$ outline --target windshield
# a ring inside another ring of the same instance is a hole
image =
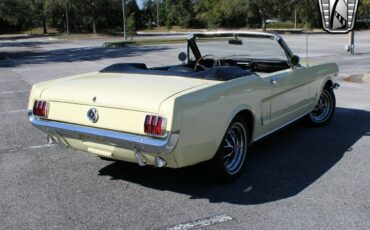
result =
[[[271,38],[258,38],[252,37],[230,36],[225,37],[212,37],[196,38],[196,43],[200,52],[202,56],[205,55],[215,55],[221,59],[225,59],[246,60],[251,59],[285,61],[287,61],[287,57],[283,49],[277,41]],[[190,53],[190,60],[195,60],[194,55]]]

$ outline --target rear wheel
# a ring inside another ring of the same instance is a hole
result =
[[[244,166],[248,148],[248,131],[247,126],[245,120],[241,117],[236,117],[232,122],[227,131],[218,150],[213,159],[208,162],[208,171],[213,178],[217,181],[222,182],[228,182],[233,180],[237,178],[240,174]]]
[[[330,122],[334,115],[336,106],[336,102],[335,95],[332,88],[330,87],[325,87],[322,92],[320,96],[319,100],[315,107],[313,111],[306,116],[306,123],[312,126],[321,126],[326,125]]]

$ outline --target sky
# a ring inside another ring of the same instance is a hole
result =
[[[137,3],[140,9],[143,7],[143,1],[145,0],[136,0]]]

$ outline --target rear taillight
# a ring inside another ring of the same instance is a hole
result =
[[[165,135],[165,128],[166,123],[165,122],[165,118],[164,118],[160,116],[151,115],[147,115],[145,119],[144,126],[144,132],[147,134],[160,137]]]
[[[48,113],[48,106],[49,108],[48,102],[43,101],[39,101],[37,99],[34,103],[33,110],[33,114],[34,116],[43,117],[47,117]]]

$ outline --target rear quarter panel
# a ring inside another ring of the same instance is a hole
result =
[[[237,113],[243,110],[247,109],[256,114],[255,119],[255,124],[260,124],[261,110],[261,98],[270,96],[270,90],[265,87],[264,80],[257,76],[251,76],[213,85],[197,91],[179,96],[171,100],[166,101],[161,107],[162,113],[169,114],[165,110],[174,106],[172,117],[171,132],[180,132],[180,139],[178,144],[174,153],[178,166],[182,167],[199,163],[211,159],[216,152],[230,123]],[[258,125],[254,129],[255,136],[265,132],[269,129]]]

